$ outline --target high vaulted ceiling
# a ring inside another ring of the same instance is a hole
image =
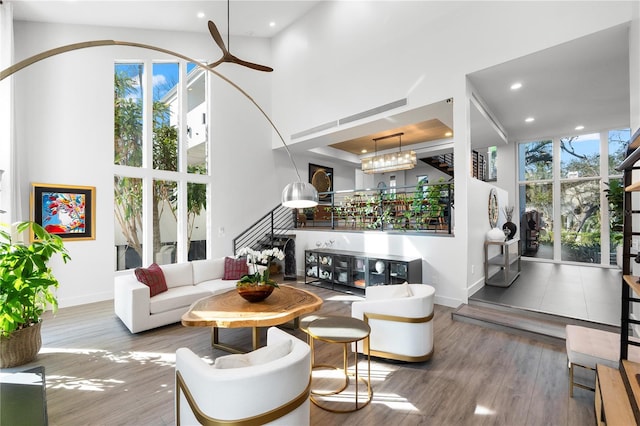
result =
[[[469,78],[476,92],[505,131],[510,142],[599,131],[611,126],[629,126],[629,102],[628,25],[622,25],[492,67],[470,73]],[[215,0],[205,1],[162,1],[140,0],[105,1],[89,0],[80,1],[4,0],[14,4],[14,14],[17,20],[183,31],[207,32],[206,20],[213,20],[225,38],[227,31],[227,2]],[[231,0],[230,5],[230,26],[232,35],[272,37],[323,1],[307,1]],[[501,143],[490,120],[471,106],[471,143],[477,148]],[[387,134],[403,131],[409,136],[403,139],[403,145],[418,139],[428,140],[430,136],[420,135],[416,128],[428,128],[429,120],[440,118],[435,116],[406,128],[390,129]],[[385,135],[376,131],[349,142],[351,152],[372,148],[372,138]],[[522,88],[512,92],[509,87],[514,82],[522,82]],[[525,122],[526,117],[534,117],[534,122]],[[575,130],[578,125],[584,126],[584,130]],[[197,17],[198,12],[205,14],[202,18]]]
[[[79,1],[61,0],[6,0],[14,5],[14,16],[19,20],[73,24],[122,27],[161,30],[200,32],[208,33],[207,20],[213,20],[225,39],[228,32],[227,19],[227,0],[188,1],[162,0],[158,1],[146,0],[83,0]],[[260,0],[231,0],[229,4],[229,21],[232,35],[241,36],[272,37],[305,14],[320,1],[314,0],[278,1]]]

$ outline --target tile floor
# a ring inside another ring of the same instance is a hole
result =
[[[521,260],[521,274],[510,287],[505,288],[485,286],[469,298],[568,317],[583,319],[600,323],[619,326],[621,315],[621,270],[587,266],[564,265]]]

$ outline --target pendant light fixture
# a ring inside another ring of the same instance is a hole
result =
[[[374,140],[375,146],[375,156],[362,159],[362,172],[369,174],[380,173],[411,169],[415,167],[417,163],[416,153],[411,150],[402,152],[402,136],[403,132],[372,139]],[[377,141],[394,137],[399,137],[399,152],[397,153],[384,154],[378,155],[377,152]]]

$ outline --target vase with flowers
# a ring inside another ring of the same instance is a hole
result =
[[[260,251],[254,250],[248,247],[244,247],[237,251],[236,257],[246,257],[247,261],[248,273],[242,276],[236,285],[237,293],[250,302],[259,302],[266,299],[278,285],[276,281],[270,278],[269,266],[275,260],[283,260],[285,256],[283,251],[277,248],[268,249]]]

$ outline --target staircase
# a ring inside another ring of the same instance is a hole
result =
[[[249,247],[255,250],[262,250],[274,247],[283,247],[293,235],[289,232],[297,226],[297,210],[278,205],[249,227],[233,240],[233,249],[234,255],[241,247]]]
[[[448,153],[440,155],[421,159],[422,161],[431,166],[452,177],[454,176],[454,153]],[[480,180],[485,181],[486,159],[485,161],[485,156],[474,150],[472,152],[472,176]]]
[[[420,159],[427,164],[452,177],[454,176],[454,160],[453,153],[446,154],[430,157]]]

